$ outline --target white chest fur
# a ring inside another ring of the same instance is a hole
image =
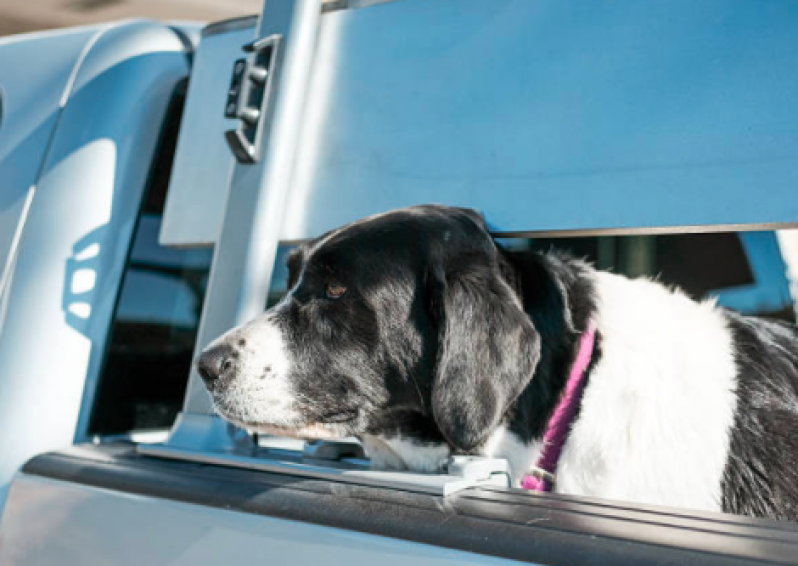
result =
[[[698,304],[653,282],[627,279],[606,273],[597,273],[598,327],[601,338],[601,358],[591,374],[582,402],[581,410],[566,444],[558,468],[557,492],[707,510],[719,510],[721,503],[721,481],[728,455],[730,433],[736,409],[736,373],[731,336],[721,313],[710,303]]]

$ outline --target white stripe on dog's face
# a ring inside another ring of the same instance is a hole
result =
[[[223,335],[208,346],[206,351],[221,347],[234,349],[231,358],[234,366],[209,387],[216,411],[227,420],[251,432],[310,439],[330,439],[351,436],[351,429],[343,423],[329,422],[317,422],[308,412],[309,407],[317,406],[317,401],[298,391],[297,386],[292,380],[295,376],[295,362],[287,346],[283,328],[280,323],[280,304],[272,310],[254,320]]]
[[[208,349],[224,344],[233,348],[236,354],[234,375],[228,377],[229,381],[214,389],[212,396],[216,410],[223,416],[253,431],[259,424],[266,423],[277,426],[294,426],[302,419],[295,406],[295,398],[289,379],[291,362],[285,343],[283,332],[272,313],[268,313],[244,325],[234,329],[213,342]]]

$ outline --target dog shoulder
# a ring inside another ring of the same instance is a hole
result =
[[[724,511],[792,520],[798,519],[798,437],[795,433],[798,429],[798,328],[785,323],[727,313],[734,338],[738,371],[738,409],[731,441],[731,454],[723,482]]]
[[[632,279],[596,271],[597,325],[601,341],[601,357],[594,369],[584,395],[581,411],[564,451],[558,480],[561,491],[618,499],[712,510],[721,509],[721,481],[728,457],[730,435],[737,407],[734,344],[723,311],[710,302],[697,303],[679,291],[647,279]]]

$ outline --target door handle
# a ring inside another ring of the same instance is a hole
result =
[[[235,61],[225,108],[225,117],[239,121],[236,128],[225,132],[225,137],[238,162],[250,164],[257,162],[261,153],[264,117],[267,113],[271,98],[282,39],[281,35],[271,35],[244,46],[243,50],[251,55]]]

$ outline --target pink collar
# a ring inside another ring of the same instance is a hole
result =
[[[526,473],[522,482],[522,487],[527,490],[543,492],[551,491],[554,485],[556,469],[561,453],[580,403],[586,382],[587,370],[591,361],[594,349],[596,329],[595,323],[591,321],[586,332],[581,337],[579,350],[568,379],[564,393],[548,423],[544,438],[544,445],[536,465]]]

